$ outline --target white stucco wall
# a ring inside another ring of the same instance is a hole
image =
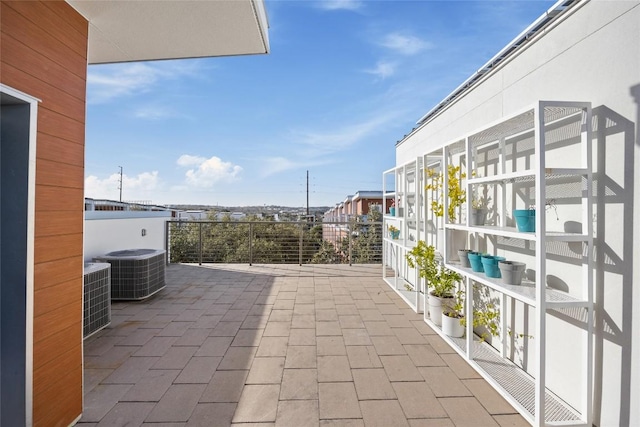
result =
[[[139,212],[117,211],[86,211],[85,215],[84,246],[84,262],[92,261],[93,257],[103,255],[114,250],[137,249],[145,248],[152,249],[165,249],[165,224],[167,220],[171,220],[170,213],[166,212]],[[145,236],[141,230],[145,230]]]
[[[635,242],[640,241],[640,88],[640,3],[636,1],[604,1],[592,0],[585,3],[528,45],[525,49],[491,74],[479,85],[398,145],[396,164],[400,165],[443,145],[456,140],[499,119],[522,110],[540,100],[586,101],[592,103],[596,131],[593,140],[595,185],[599,196],[596,202],[596,261],[595,282],[596,310],[601,321],[596,325],[594,420],[599,426],[640,425],[640,250]],[[553,336],[549,337],[548,352],[562,352],[562,325],[553,323]],[[549,367],[548,375],[560,377],[566,374],[567,364]]]

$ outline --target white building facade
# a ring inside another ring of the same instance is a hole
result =
[[[592,109],[591,138],[593,185],[593,304],[595,315],[593,339],[593,409],[590,417],[597,426],[640,426],[640,250],[635,243],[640,239],[640,87],[640,1],[585,1],[559,2],[552,10],[559,15],[511,50],[506,49],[472,81],[421,119],[416,128],[396,145],[396,166],[407,164],[494,123],[544,101],[577,101],[590,103]],[[587,410],[570,382],[562,379],[573,374],[572,360],[560,357],[558,361],[546,365],[547,386],[557,395],[579,411]],[[565,352],[569,343],[563,340],[563,324],[550,320],[546,337],[536,336],[536,330],[528,330],[534,339],[546,339],[546,354],[553,356]],[[535,357],[532,343],[528,357]],[[562,269],[560,264],[550,268]]]

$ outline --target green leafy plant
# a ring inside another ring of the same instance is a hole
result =
[[[393,225],[389,225],[388,227],[388,231],[392,233],[399,231],[399,229]]]
[[[466,178],[466,173],[461,172],[460,166],[449,165],[447,173],[448,201],[447,215],[450,222],[455,222],[456,218],[456,211],[460,206],[466,202],[466,191],[461,188],[461,180]],[[436,216],[440,217],[444,216],[444,201],[443,197],[444,179],[444,174],[434,169],[427,169],[426,174],[429,182],[425,187],[426,190],[431,190],[437,192],[437,198],[431,201],[431,206],[432,210]]]
[[[427,287],[431,289],[431,294],[437,297],[448,297],[452,296],[457,283],[462,279],[461,275],[456,272],[445,267],[441,263],[436,257],[436,251],[434,246],[427,245],[425,241],[420,240],[412,250],[406,254],[407,263],[412,268],[417,268],[419,272],[420,277],[425,278],[427,282]]]

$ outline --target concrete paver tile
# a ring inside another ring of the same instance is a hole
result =
[[[207,386],[200,399],[200,402],[238,402],[245,383],[246,378],[248,374],[248,370],[235,370],[233,371],[216,371],[212,379]]]
[[[233,423],[248,422],[256,423],[259,422],[275,422],[276,418],[280,385],[272,384],[267,385],[246,385],[243,390],[239,402],[232,420]]]
[[[280,395],[280,400],[318,400],[318,386],[317,369],[285,369],[283,376]]]
[[[314,328],[310,329],[291,329],[289,337],[289,345],[316,345],[315,323]]]
[[[157,370],[153,369],[146,372],[144,376],[134,385],[129,390],[123,397],[121,401],[133,401],[158,402],[174,381],[181,371],[177,370]]]
[[[391,384],[396,393],[399,402],[407,418],[442,418],[447,417],[447,414],[431,390],[425,382],[395,382]]]
[[[361,418],[359,419],[338,419],[320,420],[320,426],[323,427],[365,427],[364,422]]]
[[[232,418],[236,408],[236,403],[198,403],[193,412],[186,425],[186,427],[228,427],[231,423]]]
[[[288,337],[291,329],[291,322],[275,322],[269,321],[266,325],[263,335],[264,337],[273,336],[281,336]]]
[[[302,368],[317,368],[317,354],[315,346],[289,346],[287,350],[285,365],[285,369]]]
[[[318,356],[317,358],[318,382],[339,382],[344,381],[349,382],[353,381],[349,361],[347,356],[335,355],[337,356]]]
[[[493,415],[502,414],[516,414],[517,412],[500,394],[483,379],[463,379],[462,382],[479,401],[488,412]]]
[[[415,366],[446,366],[445,362],[435,350],[430,345],[426,344],[419,345],[413,344],[404,345],[405,350],[411,359]]]
[[[264,357],[266,358],[255,357],[253,361],[245,384],[277,384],[281,383],[285,361],[285,357]]]
[[[130,357],[118,368],[113,371],[113,373],[103,380],[102,384],[134,384],[140,380],[149,368],[150,369],[159,359],[159,357]]]
[[[174,382],[179,383],[197,384],[200,383],[206,384],[210,381],[222,359],[221,357],[210,357],[207,356],[203,357],[192,357],[188,363]]]
[[[208,337],[199,348],[194,355],[199,357],[202,356],[223,356],[225,355],[233,340],[233,337]]]
[[[384,369],[379,368],[377,369],[354,369],[352,373],[357,394],[359,400],[388,399],[396,399],[396,395],[392,386],[384,370]]]
[[[287,355],[288,341],[291,339],[287,337],[263,337],[261,340],[256,353],[256,357],[283,357]]]
[[[380,356],[381,361],[388,376],[391,381],[421,381],[423,380],[418,370],[407,355],[394,355],[392,356]]]
[[[316,336],[342,336],[342,330],[338,321],[317,321],[316,324]]]
[[[84,396],[84,403],[83,414],[81,420],[83,422],[99,422],[118,402],[133,386],[129,384],[123,385],[119,384],[109,385],[100,384]]]
[[[276,423],[276,427],[288,427],[292,426],[301,427],[316,427],[319,423],[319,419],[318,400],[302,400],[298,401],[279,401]]]
[[[372,345],[370,337],[366,329],[342,329],[345,345],[349,346]]]
[[[494,415],[493,417],[496,422],[502,427],[526,427],[531,425],[519,414],[506,414],[502,415]]]
[[[262,330],[254,329],[256,330],[248,329],[242,329],[237,332],[230,346],[244,346],[242,347],[258,346],[260,343],[262,335]]]
[[[164,355],[152,366],[152,369],[183,369],[198,349],[198,347],[175,347],[175,346],[168,349]]]
[[[376,400],[374,401],[362,401],[360,404],[364,421],[367,427],[386,427],[390,426],[399,427],[403,426],[410,427],[401,408],[397,400]]]
[[[434,393],[436,397],[447,397],[468,396],[472,396],[471,393],[458,378],[449,367],[419,367],[418,369],[427,384]]]
[[[385,355],[400,355],[407,354],[403,346],[395,336],[375,336],[370,338],[371,339],[378,355],[380,356]]]
[[[174,347],[179,346],[201,346],[210,334],[211,330],[209,329],[196,329],[190,328],[185,331],[173,344]]]
[[[350,365],[352,369],[363,368],[378,368],[383,366],[373,346],[348,346],[346,347]]]
[[[442,354],[441,357],[445,362],[460,379],[478,379],[482,378],[480,374],[467,363],[459,354],[455,353],[450,353],[448,354]]]
[[[120,402],[113,407],[97,426],[102,427],[125,426],[141,426],[145,419],[154,406],[154,403],[138,402]]]
[[[343,383],[319,383],[319,409],[320,419],[362,418],[362,415],[353,383],[345,382]]]
[[[393,328],[394,333],[398,339],[402,344],[427,344],[427,339],[414,328]]]
[[[223,359],[218,367],[218,370],[242,370],[250,368],[255,354],[257,350],[257,347],[230,347],[227,351]]]
[[[147,422],[184,422],[188,421],[206,386],[203,384],[175,384],[171,386],[149,414],[145,420]]]
[[[342,336],[326,336],[322,337],[316,337],[317,347],[317,352],[318,356],[333,355],[346,355],[346,348],[344,344],[344,340]]]
[[[452,397],[450,398],[438,399],[456,427],[474,427],[478,426],[489,427],[500,427],[493,418],[481,405],[475,397]]]

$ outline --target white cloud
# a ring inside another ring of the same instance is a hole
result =
[[[424,50],[431,48],[431,44],[415,36],[409,35],[405,35],[398,33],[391,33],[384,37],[380,44],[381,45],[402,55],[414,55]]]
[[[365,72],[376,76],[382,79],[392,76],[395,72],[396,64],[389,62],[383,61],[379,61],[374,69],[370,69],[364,70]]]
[[[219,157],[213,156],[209,158],[198,156],[194,156],[185,154],[178,158],[177,163],[180,166],[190,168],[185,174],[187,184],[193,187],[204,188],[211,188],[216,182],[231,182],[237,179],[243,169],[239,166],[231,163],[222,161]]]
[[[325,10],[358,10],[363,6],[363,2],[360,0],[325,0],[319,3],[319,7]]]
[[[149,200],[149,196],[153,196],[154,192],[160,188],[161,181],[156,170],[151,172],[144,172],[132,177],[123,174],[122,178],[123,200]],[[101,179],[93,175],[85,177],[85,197],[119,200],[119,195],[120,173],[115,173],[106,178]]]
[[[88,103],[96,104],[106,102],[134,94],[146,92],[163,80],[173,79],[184,76],[194,76],[199,74],[200,70],[198,63],[193,61],[167,61],[153,64],[141,63],[109,64],[89,67],[87,77],[87,89]]]
[[[178,113],[171,109],[166,107],[160,106],[146,106],[144,107],[138,108],[133,112],[133,116],[138,118],[150,120],[158,120],[172,118],[183,118],[186,116],[184,114]]]

